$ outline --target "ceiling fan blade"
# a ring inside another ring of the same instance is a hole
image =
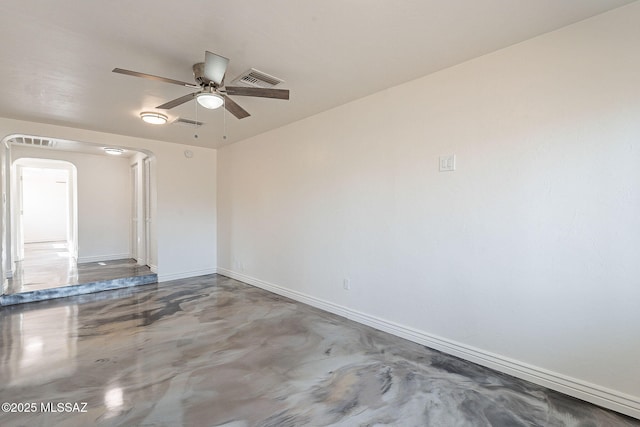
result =
[[[222,95],[225,101],[224,107],[225,105],[226,110],[233,114],[236,118],[241,119],[251,116],[248,112],[241,107],[234,101],[225,95],[223,93]]]
[[[200,92],[196,92],[194,93],[188,94],[168,102],[157,107],[155,108],[162,109],[170,109],[180,105],[189,101],[195,98]]]
[[[228,95],[250,96],[257,97],[262,97],[267,98],[289,100],[289,90],[283,89],[263,88],[230,86],[226,86],[224,89]]]
[[[127,75],[144,78],[157,81],[163,82],[170,83],[186,87],[195,88],[200,88],[200,86],[193,83],[189,83],[172,79],[162,77],[133,71],[119,68],[114,68],[111,72]]]
[[[206,51],[205,56],[204,77],[208,79],[218,85],[222,85],[222,84],[226,71],[229,61],[229,59],[208,51]]]

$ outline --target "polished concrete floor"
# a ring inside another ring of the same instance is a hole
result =
[[[32,412],[0,413],[0,425],[7,426],[351,426],[576,426],[640,426],[640,422],[549,390],[421,346],[216,274],[128,289],[0,308],[0,396],[17,410],[29,405]]]
[[[28,243],[24,245],[24,260],[16,263],[16,268],[12,278],[8,280],[7,294],[13,294],[61,287],[117,278],[141,276],[151,273],[149,267],[137,265],[136,261],[132,259],[126,259],[111,261],[84,263],[78,264],[68,251],[65,242],[45,242],[41,243]]]
[[[5,293],[0,296],[0,306],[12,305],[92,293],[141,285],[157,282],[157,274],[151,272],[150,267],[138,265],[134,259],[125,259],[97,262],[82,263],[78,264],[68,251],[64,242],[26,243],[24,260],[17,263],[13,277],[8,280],[8,285]]]

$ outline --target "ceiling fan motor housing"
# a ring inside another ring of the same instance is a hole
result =
[[[208,86],[216,86],[215,83],[208,79],[204,75],[204,69],[206,63],[203,62],[194,64],[192,68],[195,80],[201,87]]]

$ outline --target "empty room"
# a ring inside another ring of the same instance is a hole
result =
[[[0,426],[563,426],[640,426],[640,0],[341,1],[275,0],[270,2],[10,0],[0,4],[0,188],[2,192],[0,215]]]

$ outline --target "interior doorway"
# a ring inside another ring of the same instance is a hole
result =
[[[140,187],[139,182],[140,166],[137,161],[130,166],[131,205],[130,244],[132,256],[140,265],[147,265],[146,258],[141,250],[142,248],[140,244],[143,236],[140,232],[139,228],[140,206],[139,199]]]
[[[40,256],[46,248],[62,257],[76,259],[78,253],[77,232],[78,228],[77,211],[77,173],[74,164],[65,161],[30,158],[22,158],[15,161],[12,169],[13,181],[12,219],[14,240],[13,257],[14,264],[25,260],[25,247],[32,249],[29,253],[34,256]]]
[[[151,194],[152,181],[151,178],[151,161],[148,157],[140,156],[134,156],[130,165],[131,210],[130,221],[130,245],[132,256],[139,265],[152,267],[153,263],[152,256],[152,244],[151,217],[152,219]]]

